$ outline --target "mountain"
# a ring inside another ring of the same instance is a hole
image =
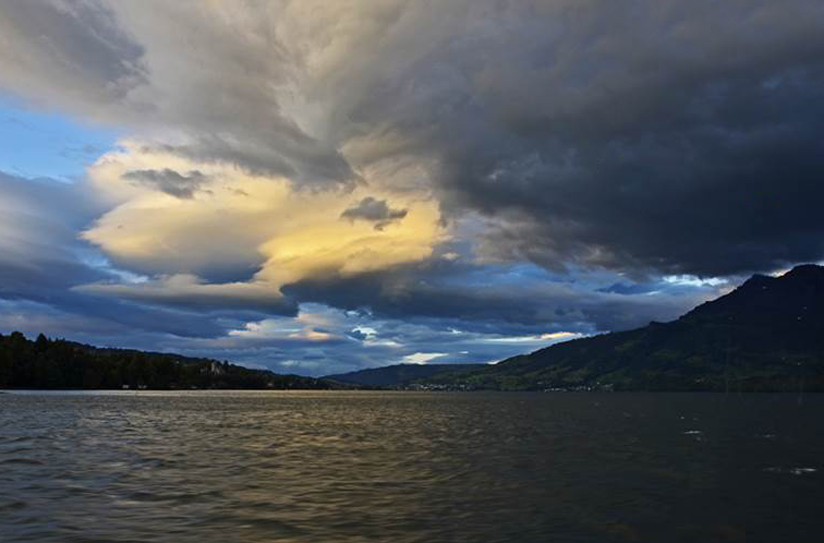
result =
[[[560,343],[528,354],[514,357],[484,368],[430,378],[425,381],[431,385],[466,388],[512,390],[582,389],[633,390],[760,391],[824,391],[824,268],[814,265],[801,265],[779,277],[756,275],[728,294],[699,306],[671,323],[654,323],[640,329],[612,333]]]
[[[330,376],[320,379],[255,370],[213,360],[131,350],[100,348],[64,340],[50,340],[41,334],[34,342],[17,332],[7,336],[0,334],[0,388],[235,388],[314,389],[338,387],[490,389],[497,390],[575,390],[812,391],[824,391],[824,267],[803,264],[779,277],[755,275],[730,293],[699,306],[671,323],[651,323],[647,327],[569,341],[490,365],[426,365],[402,364]]]
[[[463,365],[455,364],[398,364],[383,367],[361,370],[343,374],[330,375],[323,378],[327,380],[350,385],[380,388],[403,388],[422,380],[444,378],[452,373],[483,368],[483,364],[467,364]]]
[[[6,336],[0,334],[0,388],[67,389],[119,389],[123,388],[174,389],[184,388],[259,389],[326,389],[334,386],[324,380],[294,375],[282,375],[264,370],[251,369],[209,359],[191,358],[173,354],[145,352],[136,350],[100,348],[64,340],[50,340],[41,334],[36,341],[29,340],[19,331]]]

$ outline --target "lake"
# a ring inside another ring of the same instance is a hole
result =
[[[139,392],[80,393],[15,392],[0,394],[0,542],[259,542],[509,542],[710,541],[817,542],[824,536],[824,395],[431,393],[394,392]]]

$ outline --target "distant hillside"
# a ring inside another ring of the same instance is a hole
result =
[[[154,389],[187,388],[254,389],[329,389],[331,384],[323,380],[294,375],[280,375],[269,371],[250,369],[215,360],[185,357],[173,354],[144,352],[135,350],[100,348],[64,340],[50,340],[41,334],[36,341],[27,340],[19,331],[7,336],[0,334],[0,388],[65,389],[120,389],[125,387]]]
[[[485,389],[518,390],[572,389],[755,391],[824,391],[824,267],[803,264],[780,277],[754,276],[729,294],[697,307],[674,322],[651,324],[643,328],[565,342],[525,355],[517,356],[481,369],[428,378],[427,383]]]
[[[368,369],[342,374],[325,376],[324,379],[340,383],[359,386],[383,388],[393,388],[404,387],[421,380],[437,378],[442,378],[454,372],[479,369],[485,366],[481,364],[468,364],[464,365],[450,364],[400,364],[383,367]]]

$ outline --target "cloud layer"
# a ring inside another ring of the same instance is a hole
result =
[[[79,121],[113,127],[127,135],[72,186],[2,175],[1,296],[9,313],[56,323],[58,314],[81,314],[139,330],[117,332],[146,344],[251,354],[278,362],[331,361],[333,347],[351,353],[351,366],[468,350],[450,329],[470,333],[479,352],[494,356],[482,340],[610,330],[675,316],[694,303],[719,292],[744,275],[824,258],[822,101],[824,79],[824,8],[816,0],[765,0],[625,2],[565,0],[546,2],[455,1],[444,4],[399,1],[198,3],[62,1],[4,3],[0,9],[0,90],[22,107],[54,110]],[[286,323],[306,318],[306,303],[333,324],[285,333]],[[387,334],[381,347],[367,343]]]

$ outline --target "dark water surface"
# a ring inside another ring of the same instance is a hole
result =
[[[0,541],[90,542],[94,541],[243,542],[260,541],[379,542],[710,541],[817,542],[824,538],[824,396],[758,395],[627,394],[538,394],[311,392],[134,392],[130,393],[0,393]]]

